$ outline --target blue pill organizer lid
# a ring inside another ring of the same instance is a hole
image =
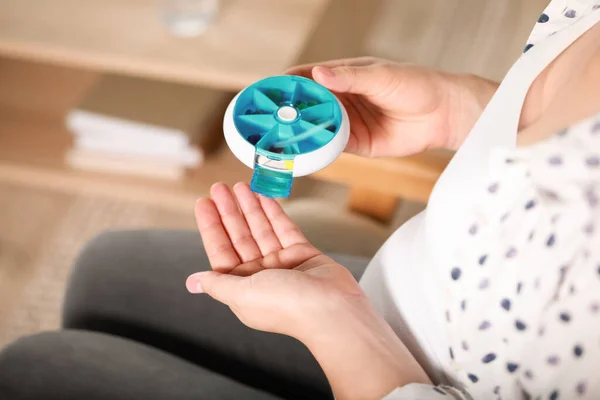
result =
[[[323,167],[320,159],[325,157],[326,165],[333,161],[329,151],[322,152],[323,148],[331,144],[342,148],[333,150],[339,155],[343,150],[347,141],[347,136],[338,144],[333,140],[341,130],[349,132],[346,113],[338,99],[326,88],[312,80],[303,77],[283,75],[266,78],[249,86],[237,95],[232,104],[224,124],[226,139],[228,135],[228,118],[233,120],[236,133],[244,140],[244,152],[251,148],[254,153],[254,174],[251,184],[252,190],[269,197],[288,197],[290,192],[293,179],[294,161],[302,158],[305,164],[311,156],[317,170]],[[238,138],[226,140],[238,158],[241,144],[233,144]]]

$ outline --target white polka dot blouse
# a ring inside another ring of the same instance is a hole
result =
[[[462,227],[461,249],[446,267],[447,307],[445,312],[452,374],[457,378],[457,384],[436,386],[413,384],[397,389],[384,398],[388,400],[499,399],[600,399],[600,293],[600,114],[559,132],[551,138],[530,147],[495,151],[492,158],[488,185],[481,188],[467,224]],[[526,45],[523,57],[534,47],[587,15],[600,12],[600,0],[554,0],[540,17]]]

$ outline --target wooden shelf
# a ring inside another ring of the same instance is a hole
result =
[[[382,199],[389,200],[390,197],[425,203],[439,177],[451,159],[454,152],[442,150],[437,151],[430,151],[403,158],[386,158],[372,159],[349,154],[343,154],[329,167],[314,174],[313,178],[345,185],[379,195]]]
[[[205,34],[196,38],[176,38],[168,33],[161,20],[154,0],[4,0],[0,8],[0,54],[7,56],[98,70],[214,87],[226,90],[236,91],[263,77],[279,73],[295,62],[328,5],[329,0],[223,0],[218,18]]]
[[[242,165],[225,147],[209,158],[204,166],[190,172],[188,177],[182,181],[166,181],[88,172],[73,169],[64,164],[64,155],[71,145],[71,136],[57,120],[42,118],[36,120],[13,112],[9,114],[6,110],[0,110],[0,179],[30,186],[83,194],[104,195],[109,194],[111,198],[149,203],[168,208],[190,210],[197,198],[206,194],[211,184],[218,180],[231,184],[241,180],[248,181],[252,171]]]
[[[241,180],[247,181],[251,175],[251,171],[237,160],[224,145],[219,152],[208,158],[205,164],[196,170],[192,170],[184,181],[165,181],[87,172],[72,169],[64,163],[64,156],[71,144],[71,136],[64,126],[64,117],[67,111],[74,106],[99,76],[94,73],[75,69],[50,66],[25,62],[0,59],[0,148],[0,179],[34,187],[48,188],[73,193],[107,194],[114,198],[157,204],[164,207],[189,210],[197,197],[205,194],[212,183],[219,180],[232,184]]]

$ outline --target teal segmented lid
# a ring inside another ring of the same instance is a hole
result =
[[[234,107],[234,123],[237,130],[244,139],[256,147],[257,153],[267,157],[282,160],[291,160],[297,155],[311,152],[324,146],[331,141],[339,130],[342,122],[342,112],[335,96],[323,86],[305,77],[285,75],[266,78],[251,85],[241,92]]]

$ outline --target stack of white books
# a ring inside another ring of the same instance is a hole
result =
[[[73,145],[66,155],[66,162],[73,168],[105,172],[176,180],[184,177],[187,169],[201,166],[206,156],[218,146],[222,137],[222,118],[230,95],[214,90],[158,81],[112,75],[108,75],[101,78],[76,108],[67,113],[66,123],[73,136]]]

